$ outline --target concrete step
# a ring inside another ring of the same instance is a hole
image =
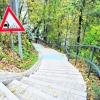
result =
[[[86,84],[84,82],[80,82],[76,80],[67,79],[63,80],[64,79],[57,77],[59,78],[49,77],[37,75],[30,75],[30,78],[35,79],[37,79],[41,81],[47,82],[53,84],[58,84],[62,86],[63,87],[69,87],[70,89],[69,84],[70,84],[73,89],[86,91]]]
[[[53,60],[51,59],[51,60],[42,59],[42,64],[50,66],[52,64],[53,66],[56,65],[58,67],[59,66],[59,67],[66,66],[66,67],[75,67],[69,62],[67,60],[56,60],[56,59],[55,60],[54,59]],[[52,63],[51,62],[52,62]],[[51,64],[50,63],[51,63]],[[50,65],[49,64],[50,64]]]
[[[21,80],[23,81],[20,82],[22,82],[29,85],[30,86],[34,87],[46,94],[56,98],[57,100],[66,100],[67,98],[67,95],[66,97],[67,94],[66,95],[64,91],[63,94],[61,90],[59,91],[58,91],[54,88],[47,86],[45,86],[45,84],[35,82],[37,81],[33,82],[35,81],[30,78],[25,78]],[[65,99],[65,98],[66,98],[66,99]]]
[[[51,51],[48,52],[46,49],[45,53],[43,50],[42,55],[44,56],[48,55],[49,56],[55,57],[55,56],[59,57],[58,56],[62,58],[62,57],[67,60],[68,60],[65,54],[63,54],[59,52],[53,50],[53,52]],[[50,54],[50,52],[51,52],[51,53]]]
[[[66,61],[67,60],[62,60],[50,59],[51,60],[42,59],[41,65],[44,66],[49,66],[47,67],[56,66],[58,67],[59,65],[59,67],[64,66],[73,66]]]
[[[41,64],[40,69],[47,69],[54,70],[52,69],[63,70],[72,70],[70,69],[74,70],[78,70],[73,66],[59,66],[51,65],[53,66],[47,65],[49,66],[42,66]]]
[[[25,84],[19,81],[15,80],[11,82],[8,86],[8,87],[14,94],[20,98],[20,100],[56,100],[56,99],[46,94],[35,88]]]
[[[50,69],[45,68],[47,69],[41,69],[41,68],[37,71],[42,72],[49,73],[53,73],[64,74],[74,74],[72,75],[77,74],[81,75],[81,74],[78,70],[70,69],[64,69],[66,70],[62,69],[62,70],[56,68],[55,70],[55,68],[53,69],[54,68]]]
[[[65,74],[53,73],[40,72],[38,70],[38,72],[34,74],[37,75],[37,74],[43,76],[41,75],[45,76],[56,77],[62,78],[66,78],[69,79],[67,78],[74,79],[82,79],[83,81],[83,77],[81,75],[77,74],[70,74],[72,75],[68,74]]]
[[[55,54],[62,54],[56,51],[56,50],[49,48],[44,48],[44,51],[43,49],[42,54],[52,54],[50,53]]]
[[[78,83],[83,84],[85,83],[83,79],[81,78],[76,78],[74,77],[70,78],[60,77],[52,76],[46,75],[48,76],[36,74],[32,76],[35,77],[47,79],[57,81],[66,82],[71,81],[69,82],[74,82]]]
[[[7,87],[2,83],[0,83],[0,100],[19,100]]]
[[[74,88],[74,86],[73,88],[71,84],[67,84],[66,87],[64,87],[61,85],[60,85],[53,83],[53,84],[43,81],[42,81],[35,79],[25,77],[20,81],[22,82],[29,85],[30,86],[35,87],[39,89],[41,89],[41,91],[42,91],[49,94],[53,96],[54,96],[56,95],[54,94],[59,94],[55,96],[60,97],[62,98],[65,97],[67,98],[66,95],[69,94],[69,92],[74,95],[85,97],[86,97],[86,92],[81,90],[82,91],[76,90]],[[65,95],[63,94],[67,94]]]

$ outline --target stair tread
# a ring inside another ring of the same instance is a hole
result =
[[[7,87],[2,83],[0,83],[0,100],[19,100]]]
[[[82,74],[78,71],[72,70],[57,70],[53,69],[55,70],[51,70],[47,69],[49,70],[43,69],[44,70],[40,69],[37,71],[39,72],[52,73],[65,74],[69,74],[72,75],[70,74],[75,75],[77,74],[80,75]]]
[[[20,81],[14,80],[13,82],[8,85],[8,88],[16,95],[21,99],[24,100],[33,100],[32,98],[34,98],[34,100],[40,100],[44,99],[42,100],[55,100],[55,98],[52,98],[54,97],[48,95],[33,87],[29,86],[25,84]],[[27,98],[28,99],[26,99],[26,98]]]
[[[47,91],[51,93],[52,93],[53,96],[56,92],[57,93],[60,95],[60,94],[63,95],[64,93],[68,94],[70,90],[70,94],[71,93],[76,95],[85,97],[86,96],[86,92],[81,90],[78,90],[74,89],[74,85],[73,88],[71,84],[67,84],[66,88],[61,85],[55,84],[53,84],[46,82],[35,79],[25,77],[20,81],[22,82],[29,85],[30,86],[38,88],[44,91],[44,92],[48,92]],[[59,94],[58,92],[59,90]]]
[[[83,77],[79,74],[70,74],[72,75],[68,74],[64,74],[54,73],[49,73],[37,71],[39,72],[35,73],[37,75],[42,75],[40,76],[44,75],[42,76],[46,75],[45,76],[58,77],[70,78],[73,79],[71,78],[76,79],[83,79]]]
[[[83,79],[75,79],[75,81],[72,77],[72,79],[68,78],[61,77],[61,78],[53,76],[52,78],[52,76],[48,76],[35,74],[36,75],[30,75],[30,77],[33,76],[31,77],[35,78],[33,77],[42,79],[47,80],[54,81],[55,83],[55,81],[59,82],[63,82],[67,83],[68,81],[74,83],[86,84],[85,83]]]

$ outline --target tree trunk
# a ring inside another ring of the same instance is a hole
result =
[[[81,31],[82,26],[81,28],[82,24],[82,9],[80,9],[80,13],[81,13],[79,17],[79,24],[77,37],[77,43],[80,43],[80,39]]]
[[[82,26],[82,16],[84,15],[82,15],[84,7],[85,7],[85,2],[87,1],[83,0],[82,2],[82,6],[80,10],[79,23],[78,31],[77,38],[77,43],[80,43],[80,39],[81,37],[80,38]]]

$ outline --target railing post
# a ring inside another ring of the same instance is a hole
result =
[[[60,45],[59,49],[60,47],[60,53],[62,50],[62,45],[60,41],[59,45]]]
[[[69,54],[68,55],[68,61],[70,61],[70,48],[68,51]]]
[[[64,48],[64,52],[66,55],[66,40],[65,38]]]
[[[77,44],[76,46],[76,53],[75,62],[75,66],[77,63],[79,50]]]
[[[93,60],[95,48],[93,46],[91,54],[90,61],[93,62]],[[91,63],[90,65],[89,72],[88,73],[88,77],[89,77],[92,69],[91,68]]]
[[[68,46],[66,42],[67,39],[65,39],[64,46],[64,51],[65,55],[66,53],[68,57],[68,62],[70,59],[70,54],[67,54],[67,49],[68,51]]]

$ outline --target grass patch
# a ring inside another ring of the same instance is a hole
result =
[[[35,64],[38,58],[37,56],[37,52],[33,50],[31,51],[26,51],[28,50],[24,51],[23,56],[23,60],[21,60],[21,64],[16,65],[18,66],[18,67],[23,69],[27,69],[31,68],[33,64]]]
[[[26,70],[32,67],[33,63],[34,65],[35,63],[36,62],[38,58],[37,54],[38,54],[32,46],[31,46],[27,48],[24,47],[23,50],[23,59],[17,59],[15,64],[16,64],[17,67],[21,69],[25,69]],[[18,55],[18,49],[19,48],[15,47],[15,50]]]
[[[23,45],[23,59],[20,58],[18,54],[18,46],[14,46],[14,54],[15,62],[14,62],[12,50],[10,48],[6,49],[3,51],[2,50],[0,47],[0,69],[9,71],[14,72],[21,72],[28,69],[32,67],[32,65],[34,65],[38,59],[38,54],[33,47],[31,43],[27,44],[29,45],[25,44],[28,46]]]

